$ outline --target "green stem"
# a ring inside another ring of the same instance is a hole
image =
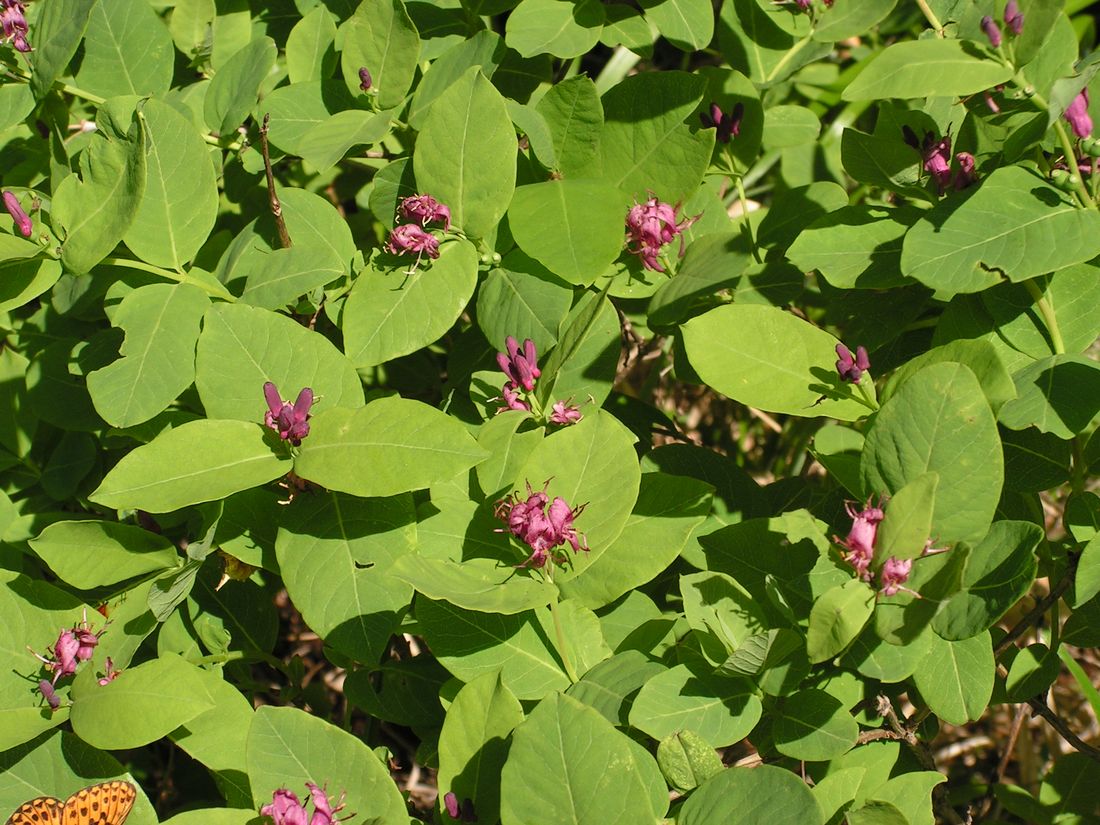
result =
[[[742,176],[729,144],[725,145],[724,152],[731,171],[731,178],[735,186],[741,208],[742,225],[748,240],[750,249],[757,264],[762,262],[752,229],[748,206],[748,201]]]
[[[221,654],[216,654],[194,659],[188,660],[192,665],[201,666],[207,664],[221,664],[243,659],[248,658],[245,651],[231,651]]]
[[[563,628],[561,622],[558,607],[558,598],[556,594],[550,605],[554,626],[558,651],[567,675],[571,683],[575,684],[579,681],[578,677],[572,664],[567,652]],[[546,580],[550,581],[551,577],[548,575]]]
[[[103,259],[102,263],[107,265],[124,267],[146,272],[180,283],[185,283],[193,285],[213,296],[231,302],[235,302],[236,298],[218,282],[209,282],[186,273],[164,269],[141,261],[113,256],[109,256]]]
[[[945,35],[943,25],[927,3],[927,0],[916,0],[918,6],[936,33],[938,37],[943,38]]]
[[[862,381],[857,386],[860,393],[866,406],[873,411],[877,411],[879,407]]]
[[[1077,157],[1071,140],[1060,119],[1053,124],[1056,135],[1064,153],[1067,166],[1076,183],[1076,192],[1083,206],[1096,210],[1098,206],[1091,196],[1083,180],[1077,167]]]
[[[779,60],[765,79],[765,85],[773,81],[792,59],[799,52],[812,40],[813,29],[811,27],[811,31],[789,49],[785,55]]]
[[[1035,283],[1035,279],[1029,279],[1023,283],[1032,297],[1043,318],[1049,332],[1054,354],[1059,355],[1065,353],[1065,348],[1055,312],[1048,302],[1039,286]]]

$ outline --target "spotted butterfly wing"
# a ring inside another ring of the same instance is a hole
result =
[[[133,806],[136,796],[136,789],[131,783],[117,780],[87,787],[76,792],[63,803],[59,800],[51,797],[39,797],[23,804],[7,821],[6,825],[122,825]]]

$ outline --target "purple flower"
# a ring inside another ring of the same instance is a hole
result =
[[[884,518],[884,512],[880,504],[873,507],[869,498],[862,511],[856,511],[851,503],[846,504],[846,511],[853,521],[848,536],[843,540],[834,537],[835,541],[849,551],[844,558],[855,568],[861,579],[869,581],[871,576],[870,567],[874,554],[878,526]]]
[[[545,490],[535,492],[527,482],[527,499],[521,499],[516,491],[496,503],[495,515],[508,525],[508,530],[532,550],[529,556],[519,567],[542,568],[549,559],[559,564],[565,564],[568,558],[562,554],[554,554],[554,549],[566,543],[570,544],[575,552],[588,549],[585,539],[575,531],[574,521],[584,510],[585,505],[572,509],[563,498],[557,497],[551,502]]]
[[[398,208],[398,213],[404,220],[420,224],[425,227],[432,222],[443,222],[445,231],[450,228],[451,215],[448,207],[427,194],[407,197],[402,200]]]
[[[891,556],[884,564],[880,576],[882,594],[886,596],[894,596],[900,589],[909,590],[901,586],[908,580],[913,563],[911,559],[901,560]]]
[[[501,398],[504,402],[504,406],[497,411],[498,413],[506,410],[531,411],[530,404],[522,399],[514,384],[508,382],[502,387]]]
[[[578,407],[571,404],[571,399],[568,401],[557,401],[552,406],[552,412],[549,419],[552,423],[560,425],[567,425],[579,422],[583,417]]]
[[[52,711],[58,710],[60,706],[60,699],[50,681],[44,679],[39,681],[38,686],[39,691],[45,699]]]
[[[1000,113],[1000,108],[993,98],[990,90],[983,91],[983,97],[986,104],[990,111],[995,114]]]
[[[26,38],[28,31],[27,23],[25,19],[25,9],[23,4],[17,0],[0,0],[0,24],[3,30],[3,42],[10,42],[14,49],[20,52],[25,53],[33,51]]]
[[[1000,29],[990,16],[986,15],[981,20],[980,25],[983,31],[989,40],[990,44],[993,48],[1000,48],[1002,41],[1002,35]]]
[[[344,800],[347,792],[342,793],[336,805],[333,806],[325,788],[308,781],[306,785],[310,792],[310,796],[314,806],[314,813],[310,820],[310,825],[331,825],[339,820],[334,815],[344,808]]]
[[[310,427],[308,421],[310,417],[310,409],[314,401],[313,389],[307,387],[302,389],[293,404],[283,400],[273,382],[264,383],[263,391],[269,409],[265,412],[264,421],[265,425],[279,433],[281,439],[289,441],[294,446],[300,446],[302,439],[309,435]]]
[[[723,113],[717,103],[711,103],[709,114],[700,112],[700,118],[704,128],[717,128],[716,140],[721,143],[726,144],[730,142],[731,138],[738,137],[745,106],[742,102],[738,102],[733,108],[729,114]]]
[[[951,136],[947,134],[937,142],[933,133],[929,132],[925,136],[922,148],[923,166],[924,170],[928,172],[936,183],[938,191],[942,193],[950,180]]]
[[[118,677],[122,671],[115,669],[111,658],[107,656],[105,663],[105,673],[103,677],[98,678],[97,682],[101,686],[105,686]]]
[[[307,812],[297,796],[291,791],[282,787],[274,791],[272,802],[260,808],[261,814],[272,818],[276,825],[308,825]]]
[[[449,792],[444,795],[444,806],[449,817],[468,823],[473,823],[477,821],[472,800],[465,797],[460,806],[456,795],[452,792]]]
[[[372,87],[372,78],[369,70],[365,67],[361,67],[358,71],[358,76],[360,80],[360,88],[363,92],[367,92]]]
[[[837,372],[842,379],[851,383],[859,383],[863,373],[871,368],[866,349],[862,346],[858,346],[855,355],[842,343],[838,343],[835,348],[838,358],[836,365]]]
[[[1004,14],[1004,22],[1013,35],[1019,36],[1022,32],[1024,21],[1024,15],[1020,12],[1017,0],[1009,0],[1005,7]]]
[[[397,255],[415,252],[417,256],[416,266],[424,255],[434,259],[439,257],[438,240],[431,234],[415,223],[398,225],[391,232],[385,249],[392,254]]]
[[[498,353],[496,357],[498,365],[507,376],[514,388],[521,387],[528,392],[533,391],[535,380],[542,374],[537,365],[537,355],[535,345],[531,339],[524,339],[522,352],[515,336],[507,336],[506,341],[506,353]]]
[[[678,236],[698,219],[698,215],[678,222],[676,211],[680,206],[673,207],[653,196],[643,204],[636,203],[628,212],[626,220],[627,234],[627,250],[641,257],[644,267],[657,271],[665,271],[658,258],[661,248]],[[681,237],[681,255],[683,251],[683,241]]]
[[[3,193],[3,198],[4,206],[15,222],[21,234],[25,237],[30,237],[32,233],[32,222],[30,218],[24,211],[21,206],[18,198],[13,192],[5,190]]]
[[[1064,116],[1070,124],[1075,136],[1082,139],[1091,136],[1093,124],[1088,112],[1089,101],[1087,89],[1083,89],[1065,110]]]
[[[975,171],[975,159],[972,154],[965,152],[960,152],[955,155],[955,159],[959,167],[954,179],[954,188],[957,190],[965,189],[977,180],[977,175]]]

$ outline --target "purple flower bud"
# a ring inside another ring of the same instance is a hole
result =
[[[977,178],[975,170],[975,158],[971,153],[961,152],[955,155],[955,159],[959,167],[954,180],[954,189],[961,190],[976,182]]]
[[[892,596],[902,589],[908,589],[902,587],[909,577],[913,563],[911,559],[901,560],[891,556],[884,564],[881,573],[881,593],[886,596]]]
[[[453,792],[448,792],[443,796],[444,807],[449,817],[465,823],[475,823],[477,820],[474,810],[473,802],[470,798],[465,798],[460,805],[457,797]]]
[[[426,227],[429,222],[443,222],[445,231],[450,228],[451,218],[449,208],[427,194],[408,197],[403,199],[398,208],[398,213],[404,220],[420,224]]]
[[[265,413],[264,420],[265,425],[279,433],[281,439],[289,441],[294,446],[300,446],[302,439],[309,435],[310,427],[308,421],[310,417],[310,409],[314,401],[313,390],[307,387],[301,390],[294,404],[283,400],[276,387],[272,382],[265,382],[263,390],[268,409]]]
[[[552,423],[560,425],[567,425],[579,422],[583,417],[578,407],[571,404],[571,399],[568,401],[561,401],[555,402],[552,406],[552,412],[549,419]]]
[[[452,792],[449,792],[444,795],[444,805],[448,815],[452,818],[457,819],[460,814],[459,803],[456,795]]]
[[[527,392],[533,392],[535,381],[541,374],[537,364],[537,355],[535,345],[531,339],[526,339],[523,344],[522,353],[516,338],[509,335],[506,339],[506,353],[498,353],[496,358],[501,370],[506,374],[514,388],[522,387]]]
[[[739,135],[741,122],[744,111],[744,106],[743,102],[738,102],[729,114],[725,114],[715,102],[711,104],[709,114],[700,112],[700,120],[705,128],[717,128],[716,141],[727,145],[732,138]]]
[[[51,710],[55,711],[59,709],[60,705],[60,699],[50,681],[46,680],[40,680],[38,684],[38,689],[48,704]]]
[[[506,410],[531,411],[529,403],[521,399],[516,385],[509,381],[502,387],[501,398],[505,404],[497,411],[498,413]]]
[[[1002,41],[1002,37],[1000,29],[990,16],[986,15],[981,20],[980,24],[983,31],[989,40],[990,44],[993,48],[997,48],[1001,46]]]
[[[76,657],[78,661],[85,661],[91,659],[94,653],[94,649],[98,645],[99,637],[97,634],[93,634],[88,628],[78,627],[73,632],[74,636],[77,641],[78,645],[76,652]]]
[[[1075,136],[1082,139],[1091,136],[1093,124],[1088,112],[1089,101],[1087,89],[1082,89],[1065,111],[1064,116],[1070,124]]]
[[[21,234],[25,237],[30,237],[32,233],[32,223],[31,219],[24,211],[21,206],[18,198],[13,192],[5,190],[2,197],[6,209],[15,222]]]
[[[647,269],[664,272],[664,268],[658,259],[661,247],[670,242],[693,224],[701,216],[697,215],[678,222],[676,211],[680,205],[674,207],[664,202],[659,201],[657,197],[652,197],[643,204],[636,203],[628,212],[626,220],[628,251],[639,256]],[[683,241],[681,237],[681,255],[683,251]]]
[[[366,67],[362,67],[358,70],[358,74],[360,81],[360,88],[363,92],[367,92],[372,87],[372,78],[369,71]]]
[[[105,675],[97,680],[98,684],[101,686],[105,686],[116,679],[120,675],[121,671],[115,669],[111,658],[107,656],[105,663]]]
[[[25,17],[25,9],[23,4],[17,0],[0,0],[0,25],[3,31],[2,40],[6,42],[10,42],[14,49],[20,52],[25,53],[33,51],[26,38],[28,29]]]
[[[1020,12],[1017,0],[1009,0],[1005,7],[1004,14],[1004,22],[1011,33],[1016,36],[1021,35],[1024,23],[1024,15]]]
[[[870,364],[867,353],[864,347],[858,345],[855,356],[843,343],[838,343],[835,348],[838,358],[836,365],[837,372],[842,379],[851,383],[859,383],[863,372],[869,370]]]
[[[937,186],[938,193],[942,193],[950,181],[951,137],[947,135],[937,141],[933,133],[927,132],[921,148],[923,161],[923,168],[931,175]]]
[[[417,265],[424,254],[433,259],[439,258],[438,241],[431,233],[426,231],[419,225],[415,223],[398,225],[391,232],[386,248],[391,254],[398,255],[415,252],[417,256]]]

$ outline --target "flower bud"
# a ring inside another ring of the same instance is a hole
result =
[[[981,27],[993,48],[1000,48],[1002,41],[1002,35],[1000,29],[990,16],[986,15],[981,20]]]
[[[369,71],[366,67],[362,67],[358,70],[358,74],[360,81],[360,89],[364,92],[369,91],[372,85],[372,78]]]
[[[32,233],[32,223],[31,219],[24,211],[21,206],[18,198],[13,192],[5,190],[2,195],[5,208],[16,224],[21,234],[25,237],[30,237]]]

